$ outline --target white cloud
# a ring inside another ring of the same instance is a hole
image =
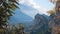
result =
[[[35,0],[19,0],[20,2],[19,3],[30,6],[38,10],[38,12],[37,13],[49,15],[45,12],[49,10],[50,9],[47,9],[39,5],[38,6],[36,2],[33,1]],[[28,12],[26,12],[24,13],[28,15]],[[34,11],[31,12],[33,13]],[[43,11],[44,11],[44,12],[43,13]],[[34,13],[34,14],[35,14],[36,13]]]
[[[36,5],[38,4],[33,1],[35,0],[20,0],[20,2],[18,3],[29,5],[27,6],[31,6],[36,9],[40,12],[41,11],[46,11],[48,10],[38,5]]]
[[[48,10],[38,5],[36,5],[38,4],[33,1],[35,0],[30,0],[30,5],[36,9],[38,10],[42,10],[43,11],[42,9],[44,9],[44,11]]]

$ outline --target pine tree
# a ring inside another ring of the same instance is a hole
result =
[[[17,8],[20,8],[15,4],[18,4],[17,0],[0,0],[0,28],[3,28],[3,26],[7,25],[9,17],[12,16],[13,10]]]
[[[20,4],[18,2],[18,0],[0,0],[0,31],[2,32],[3,31],[4,32],[3,28],[4,29],[6,28],[10,15],[11,17],[13,12],[16,8],[20,8],[16,5]],[[1,32],[0,34],[2,34]]]

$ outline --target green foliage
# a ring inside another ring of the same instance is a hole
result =
[[[0,34],[4,34],[5,30],[6,32],[6,28],[8,21],[9,17],[12,16],[13,11],[17,8],[20,8],[17,6],[18,2],[17,0],[0,0]]]
[[[24,32],[25,27],[23,26],[25,25],[13,25],[11,28],[10,26],[6,32],[8,32],[8,34],[29,34],[26,32]],[[10,28],[12,29],[9,29]]]
[[[17,0],[0,0],[0,28],[4,28],[1,26],[3,26],[7,25],[9,17],[12,16],[13,10],[20,7],[17,6],[18,2]]]

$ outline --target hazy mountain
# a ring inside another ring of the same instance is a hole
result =
[[[29,6],[24,5],[20,4],[19,7],[20,5],[20,9],[15,9],[13,16],[10,17],[9,22],[10,24],[14,23],[12,24],[23,23],[24,23],[28,22],[33,21],[33,18],[26,14],[22,12],[23,10],[28,12],[29,11],[37,11],[37,10]],[[29,23],[27,23],[27,24],[28,24]]]
[[[25,14],[20,11],[18,11],[18,8],[15,12],[14,10],[15,14],[14,13],[12,17],[11,15],[9,22],[12,24],[13,23],[21,23],[22,22],[23,23],[24,22],[33,20],[32,17],[29,16]]]

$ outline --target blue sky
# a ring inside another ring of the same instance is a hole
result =
[[[50,1],[51,0],[34,0],[38,5],[43,7],[47,9],[48,10],[52,9],[54,6]]]

